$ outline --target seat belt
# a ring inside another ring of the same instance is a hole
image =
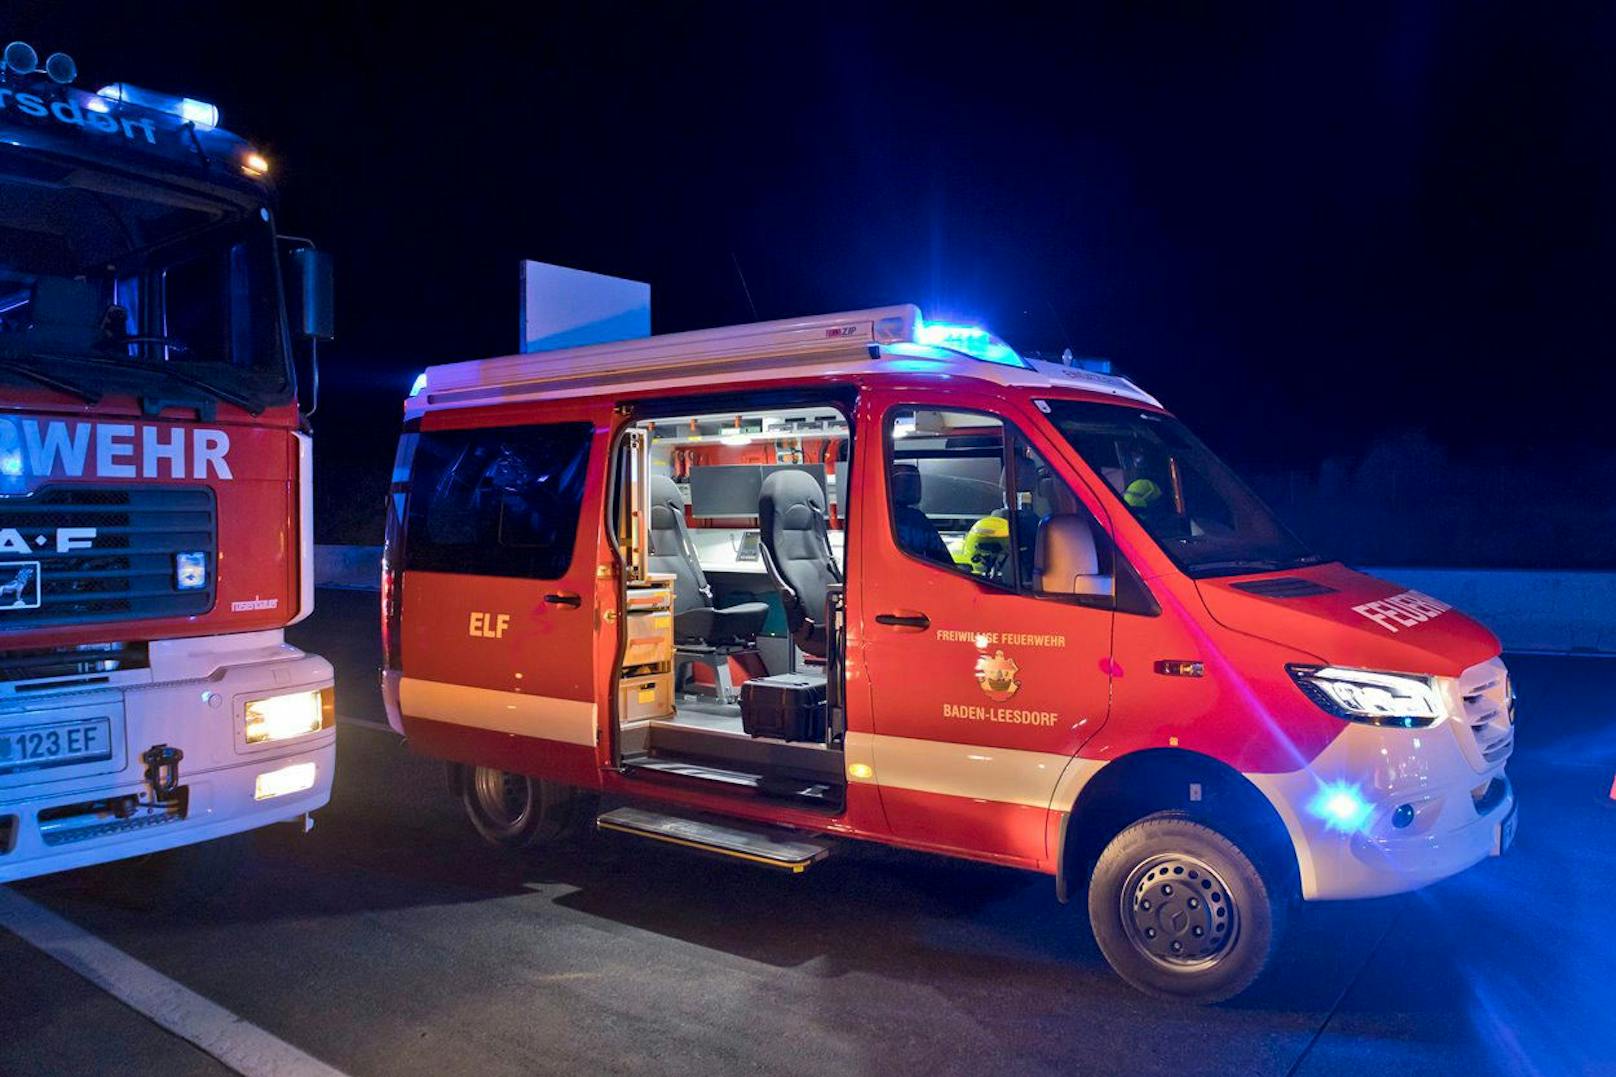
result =
[[[834,578],[838,583],[845,582],[828,538],[828,524],[824,513],[816,506],[810,502],[809,507],[814,517],[818,534],[827,557],[827,562]]]
[[[715,608],[713,590],[708,582],[685,524],[682,511],[672,512],[676,531],[681,548],[695,575],[699,592],[708,608]]]

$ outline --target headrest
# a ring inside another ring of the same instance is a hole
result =
[[[891,475],[891,486],[894,503],[901,507],[917,507],[922,498],[922,476],[917,466],[910,464],[898,464],[893,467]]]
[[[825,511],[825,498],[819,483],[808,473],[796,470],[781,470],[768,475],[764,480],[761,490],[759,506],[760,526],[766,538],[779,518],[780,525],[795,529],[801,525],[788,521],[787,514],[792,507],[799,506],[813,509],[806,515],[811,519],[815,511],[822,516]]]
[[[672,477],[661,475],[654,475],[650,477],[649,492],[653,518],[653,526],[657,526],[655,522],[657,508],[663,507],[682,516],[685,508],[685,501]]]
[[[650,530],[655,531],[670,531],[676,529],[676,517],[672,508],[666,503],[658,502],[652,504],[650,512]]]

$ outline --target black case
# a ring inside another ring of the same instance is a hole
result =
[[[744,731],[750,735],[794,741],[821,740],[825,734],[827,686],[825,680],[796,674],[782,674],[747,680],[741,686],[740,704]]]

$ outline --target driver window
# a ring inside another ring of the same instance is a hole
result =
[[[1106,534],[1063,479],[1022,436],[995,417],[981,413],[917,407],[896,408],[888,417],[888,487],[895,542],[905,553],[942,568],[1021,593],[1069,597],[1079,601],[1110,605],[1115,591],[1115,553]]]

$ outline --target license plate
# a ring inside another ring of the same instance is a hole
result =
[[[0,732],[0,774],[12,773],[111,759],[110,719],[99,718],[79,721],[5,729]]]
[[[1518,803],[1512,805],[1509,814],[1499,823],[1495,836],[1493,855],[1500,856],[1507,852],[1513,843],[1516,834],[1518,818]]]

